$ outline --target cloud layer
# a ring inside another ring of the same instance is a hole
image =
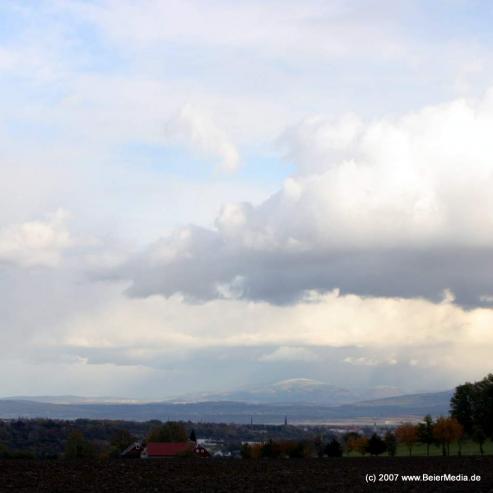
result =
[[[190,299],[239,298],[284,303],[301,299],[307,290],[328,291],[339,287],[343,292],[367,295],[439,298],[445,289],[451,289],[461,304],[474,305],[482,304],[491,292],[493,229],[493,163],[490,150],[490,130],[493,123],[493,91],[478,101],[459,100],[427,108],[398,118],[388,118],[365,123],[353,116],[332,122],[319,118],[305,121],[285,133],[282,140],[287,159],[296,163],[298,172],[286,180],[280,190],[258,206],[247,203],[231,203],[224,206],[216,219],[214,230],[189,226],[159,240],[133,261],[121,275],[134,281],[129,292],[135,296],[182,294]]]
[[[182,379],[192,378],[197,368],[201,368],[201,380],[189,385],[216,387],[221,369],[235,364],[235,371],[247,378],[254,367],[261,381],[270,381],[281,375],[292,377],[302,374],[343,385],[351,381],[358,386],[369,384],[396,385],[403,389],[445,388],[461,378],[469,378],[488,371],[489,355],[493,346],[493,310],[481,308],[467,311],[455,305],[450,297],[437,304],[421,299],[344,296],[334,292],[322,296],[314,294],[308,299],[291,306],[278,306],[263,302],[250,302],[239,300],[217,300],[190,306],[177,296],[166,300],[159,296],[128,300],[114,286],[113,295],[90,312],[80,311],[52,327],[43,337],[27,338],[23,348],[25,358],[32,361],[79,365],[82,370],[101,365],[115,365],[122,368],[122,373],[132,367],[160,373],[167,384],[160,387],[163,393],[179,389]],[[153,379],[142,383],[141,392],[155,392]],[[425,373],[427,380],[425,386],[422,377]],[[190,361],[194,361],[194,369],[190,369]]]

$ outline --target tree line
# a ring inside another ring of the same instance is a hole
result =
[[[348,432],[340,437],[335,437],[324,443],[319,439],[299,441],[276,441],[270,440],[264,443],[248,444],[243,445],[241,451],[242,457],[252,459],[286,457],[292,458],[311,457],[338,457],[355,454],[379,456],[385,453],[390,456],[396,456],[398,444],[405,447],[412,456],[414,447],[419,443],[426,445],[428,456],[432,445],[441,447],[443,455],[450,455],[450,445],[455,442],[460,442],[464,436],[462,426],[455,418],[447,417],[441,417],[434,421],[431,416],[426,416],[420,424],[406,423],[401,424],[394,430],[388,430],[381,436],[375,432],[369,436],[358,432]]]
[[[54,458],[63,456],[68,438],[74,433],[76,437],[81,434],[96,450],[103,451],[111,447],[114,436],[126,431],[138,440],[145,440],[151,431],[161,426],[164,422],[157,420],[138,422],[118,420],[94,420],[86,419],[68,420],[46,419],[24,419],[20,418],[12,420],[0,420],[0,457],[21,457]],[[309,439],[321,435],[326,438],[328,434],[327,427],[322,425],[311,426],[308,430],[303,427],[289,425],[285,426],[261,424],[246,424],[191,422],[182,422],[188,435],[193,428],[198,436],[223,441],[225,451],[239,451],[242,441],[261,441],[268,437],[274,440],[292,440],[299,441]]]
[[[403,423],[393,431],[388,431],[382,439],[376,434],[369,438],[355,433],[351,433],[345,436],[341,445],[347,453],[356,452],[363,454],[379,455],[386,452],[390,455],[395,455],[399,443],[403,445],[411,456],[417,444],[423,444],[426,448],[426,454],[430,456],[430,447],[440,447],[442,455],[450,455],[451,444],[457,445],[457,453],[461,455],[464,442],[468,440],[477,443],[480,455],[484,455],[484,445],[487,439],[493,440],[493,374],[489,374],[481,380],[472,383],[468,382],[456,387],[450,403],[450,417],[440,417],[435,420],[428,414],[419,424]]]
[[[487,439],[493,439],[493,374],[490,374],[481,380],[473,383],[467,382],[457,387],[451,400],[451,415],[456,418],[463,428],[465,434],[478,444],[481,455],[484,453],[483,445]]]

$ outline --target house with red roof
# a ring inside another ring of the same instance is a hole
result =
[[[203,458],[209,457],[210,455],[208,451],[204,447],[193,442],[189,441],[190,442],[148,442],[140,456],[141,458],[148,459],[171,458],[175,457],[192,456]]]

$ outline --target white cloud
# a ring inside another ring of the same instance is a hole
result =
[[[185,105],[174,118],[167,123],[166,128],[166,136],[170,138],[186,145],[194,152],[206,158],[210,158],[219,160],[218,167],[224,171],[233,171],[239,166],[239,153],[224,131],[219,128],[210,118],[196,108],[191,105]]]
[[[0,262],[14,264],[25,267],[41,266],[46,267],[55,267],[61,262],[63,251],[73,245],[73,240],[66,226],[68,215],[65,211],[59,210],[43,221],[31,221],[8,226],[0,229]]]
[[[479,101],[458,100],[439,105],[426,107],[419,111],[396,118],[385,118],[364,124],[354,117],[344,118],[335,123],[322,119],[308,120],[286,134],[284,141],[289,150],[287,156],[299,166],[300,175],[294,179],[301,190],[295,204],[284,201],[296,218],[308,223],[310,229],[324,243],[347,246],[359,243],[388,246],[409,245],[433,246],[437,244],[460,245],[490,245],[493,241],[493,226],[492,199],[488,191],[492,183],[492,165],[489,130],[493,121],[493,90]],[[285,219],[285,227],[293,222],[290,215],[290,220]],[[281,197],[287,196],[283,189]]]

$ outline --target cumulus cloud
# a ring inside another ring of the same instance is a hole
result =
[[[239,154],[235,146],[228,137],[225,132],[216,125],[213,120],[193,106],[188,104],[181,108],[177,115],[167,123],[165,129],[166,137],[171,140],[186,146],[193,152],[204,158],[209,159],[217,160],[218,168],[224,171],[233,171],[239,166]]]
[[[32,221],[11,225],[0,229],[0,263],[6,263],[26,267],[56,267],[60,262],[63,251],[73,245],[73,240],[66,226],[68,215],[66,211],[59,210],[44,220]]]
[[[305,121],[284,135],[286,157],[298,164],[298,173],[287,179],[280,190],[258,206],[247,203],[226,204],[216,219],[214,229],[186,227],[150,246],[148,251],[119,274],[134,281],[129,293],[135,296],[183,294],[194,300],[235,297],[284,303],[302,298],[307,290],[328,291],[337,287],[346,292],[369,295],[440,298],[444,289],[451,289],[461,304],[474,305],[483,303],[493,274],[491,247],[493,243],[493,164],[489,130],[493,124],[493,95],[492,91],[479,101],[457,100],[401,116],[364,123],[353,116],[334,122],[318,119]]]

